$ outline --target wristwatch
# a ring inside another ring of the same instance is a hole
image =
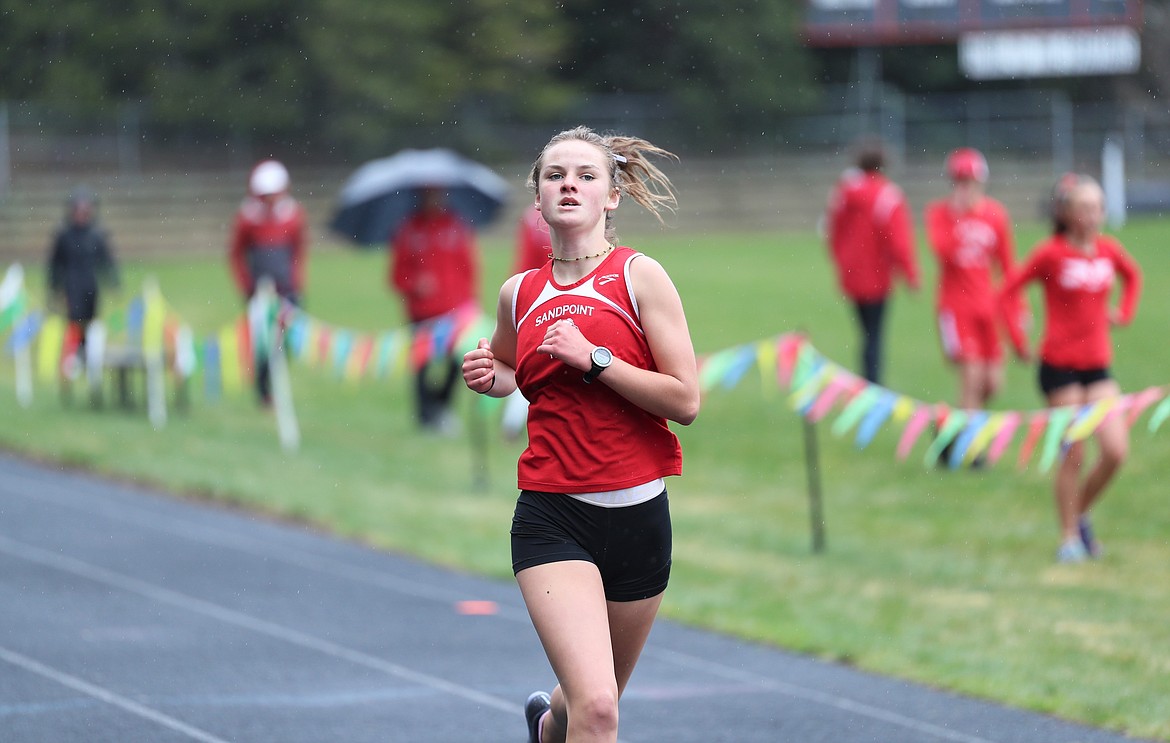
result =
[[[591,383],[603,371],[610,366],[613,360],[613,356],[611,352],[608,348],[602,346],[598,346],[593,349],[590,356],[591,362],[591,369],[583,375],[583,380],[586,384]]]

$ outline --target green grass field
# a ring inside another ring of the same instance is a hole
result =
[[[888,427],[863,451],[819,426],[828,550],[811,554],[801,423],[783,393],[750,377],[734,389],[708,393],[698,422],[679,431],[686,457],[685,477],[671,483],[676,568],[663,610],[670,618],[877,671],[1137,735],[1170,740],[1170,512],[1164,483],[1170,428],[1150,436],[1142,417],[1133,435],[1132,458],[1099,507],[1096,524],[1108,554],[1097,563],[1073,566],[1053,564],[1057,536],[1048,474],[1015,468],[1016,442],[996,467],[981,471],[942,471],[923,467],[921,441],[907,462],[894,458],[897,430]],[[478,459],[467,441],[419,437],[412,427],[407,378],[349,383],[313,369],[294,367],[294,392],[304,441],[296,455],[281,452],[272,419],[244,395],[209,402],[196,395],[193,410],[155,433],[142,414],[63,407],[54,390],[41,385],[31,409],[16,406],[10,362],[0,372],[0,444],[24,454],[311,523],[342,536],[510,581],[507,533],[515,494],[514,463],[522,445],[492,434],[486,463]],[[704,354],[796,329],[805,329],[820,352],[851,368],[857,351],[852,317],[835,292],[823,248],[812,234],[686,235],[665,231],[626,240],[664,263],[683,295],[697,351]],[[1162,242],[1170,223],[1134,222],[1119,235],[1146,271],[1147,287],[1135,324],[1117,333],[1116,374],[1127,392],[1170,382],[1170,346],[1163,338],[1170,297],[1163,285],[1170,263]],[[317,246],[309,271],[308,312],[337,325],[368,330],[398,327],[401,310],[385,288],[385,255]],[[886,385],[925,402],[953,399],[956,379],[941,360],[933,320],[933,291],[896,295],[888,328]],[[203,336],[235,317],[240,308],[221,259],[185,258],[124,266],[128,289],[153,273],[170,301]],[[1014,364],[998,408],[1030,410],[1040,406],[1031,368]],[[492,298],[511,260],[509,245],[487,242],[485,248],[485,297]],[[1042,235],[1035,225],[1017,236],[1023,251]],[[472,395],[459,398],[470,426]],[[929,287],[934,266],[921,254]]]

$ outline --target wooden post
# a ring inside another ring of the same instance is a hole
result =
[[[29,347],[30,343],[23,343],[14,351],[15,367],[15,380],[16,398],[21,408],[28,408],[33,400],[33,391],[32,378],[33,380],[31,353]]]
[[[281,299],[276,292],[274,283],[270,277],[262,277],[248,308],[249,320],[251,324],[253,343],[263,343],[267,355],[274,411],[278,435],[282,448],[289,453],[299,450],[300,434],[292,396],[291,381],[287,358],[284,352],[284,333],[273,313],[278,309]]]
[[[810,512],[811,542],[813,554],[819,554],[825,551],[825,528],[822,500],[822,492],[820,479],[819,454],[815,424],[802,417],[807,480]]]
[[[472,486],[476,491],[487,492],[490,488],[490,468],[489,443],[490,428],[488,420],[490,401],[476,394],[470,402],[470,434],[472,453]]]
[[[165,426],[167,418],[164,349],[165,306],[157,280],[153,275],[144,280],[143,293],[143,320],[141,346],[145,384],[145,394],[148,418],[155,429],[160,430]]]

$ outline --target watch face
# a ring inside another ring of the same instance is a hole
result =
[[[612,361],[612,354],[606,347],[596,347],[592,353],[592,359],[598,366],[605,367],[609,365]]]

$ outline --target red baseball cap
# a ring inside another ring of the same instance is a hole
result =
[[[946,171],[952,180],[973,180],[982,183],[987,181],[989,174],[989,170],[986,159],[978,150],[971,148],[959,148],[949,154],[946,161]]]

